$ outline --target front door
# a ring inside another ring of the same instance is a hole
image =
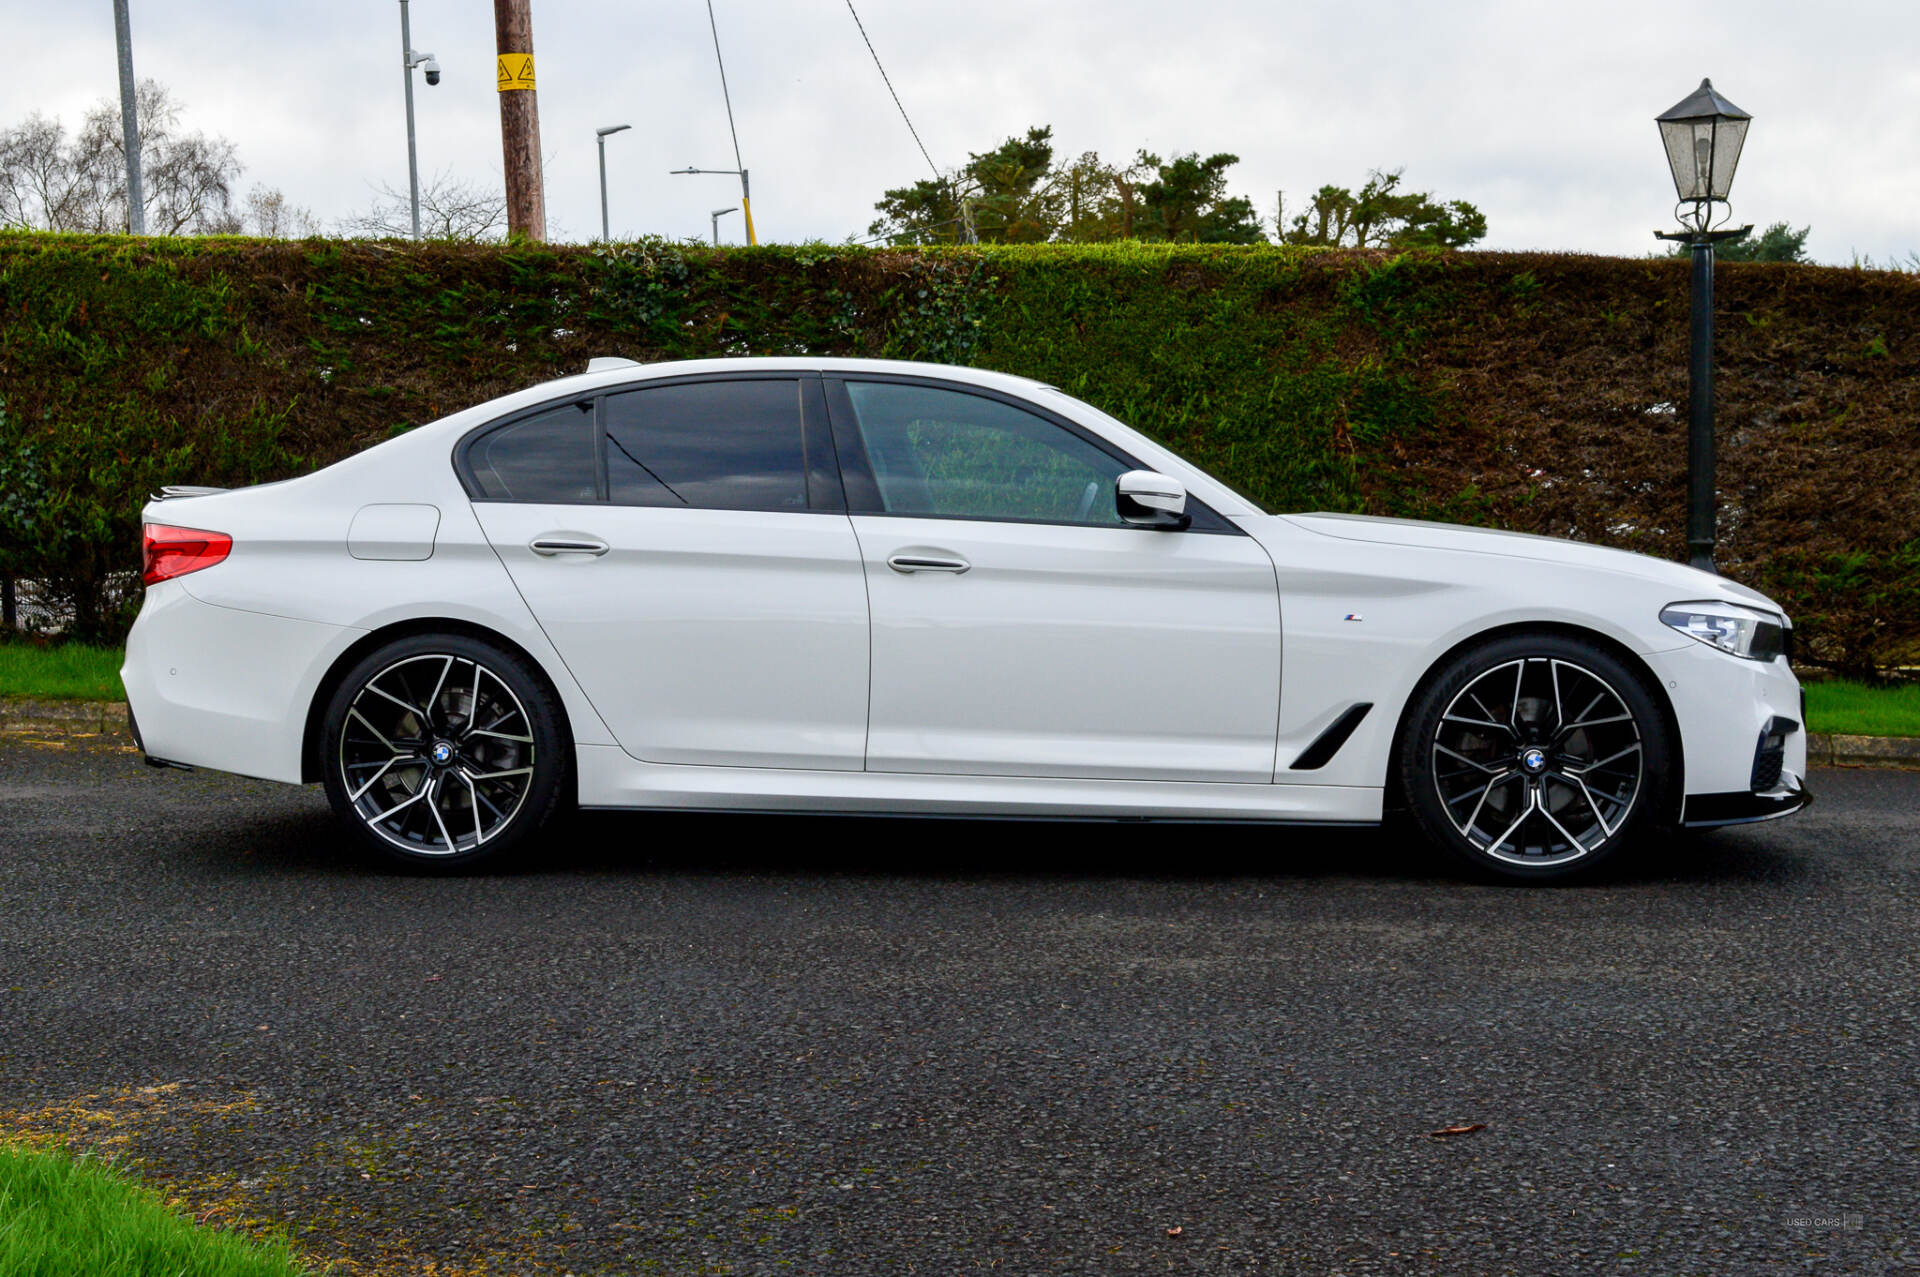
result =
[[[1270,783],[1274,771],[1281,651],[1276,573],[1262,547],[1204,508],[1192,531],[1160,531],[1126,525],[1115,510],[1114,480],[1137,464],[1081,431],[1000,397],[924,381],[851,379],[829,382],[841,461],[866,574],[872,621],[872,670],[866,767],[872,771],[1023,776]]]
[[[817,378],[787,375],[667,383],[611,393],[581,408],[563,404],[482,436],[464,451],[476,515],[538,621],[622,747],[635,758],[662,763],[857,770],[864,764],[869,618],[859,548],[843,508]]]

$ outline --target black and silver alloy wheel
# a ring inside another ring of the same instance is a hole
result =
[[[1551,866],[1583,857],[1613,835],[1631,810],[1641,788],[1643,754],[1638,728],[1617,691],[1594,671],[1551,657],[1520,658],[1489,670],[1460,691],[1443,714],[1433,740],[1430,768],[1435,788],[1457,832],[1487,855],[1513,864]]]
[[[1425,689],[1403,736],[1400,777],[1411,810],[1427,834],[1484,869],[1506,877],[1555,878],[1588,866],[1614,850],[1661,805],[1669,750],[1663,721],[1645,687],[1609,653],[1573,640],[1545,636],[1499,642],[1457,659]]]
[[[565,757],[547,692],[518,659],[461,635],[412,638],[371,655],[342,681],[329,707],[325,748],[327,790],[337,814],[378,849],[413,864],[470,864],[521,838],[544,821],[554,808]]]

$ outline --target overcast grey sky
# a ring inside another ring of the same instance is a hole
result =
[[[1544,0],[1223,0],[1187,5],[1157,0],[854,0],[933,158],[945,169],[1033,124],[1052,124],[1060,151],[1126,158],[1136,149],[1238,153],[1231,181],[1270,221],[1280,189],[1293,207],[1321,183],[1358,184],[1369,168],[1404,166],[1409,185],[1480,205],[1492,228],[1485,246],[1645,254],[1673,198],[1652,119],[1706,76],[1756,118],[1733,192],[1737,221],[1811,223],[1810,252],[1822,261],[1899,257],[1920,249],[1920,79],[1912,0],[1561,3]],[[185,104],[189,125],[233,138],[252,182],[275,186],[329,222],[366,205],[380,180],[404,189],[406,175],[397,0],[132,0],[137,73],[165,81]],[[704,0],[533,0],[550,232],[580,240],[598,233],[594,127],[631,122],[608,146],[614,234],[707,235],[709,210],[738,202],[729,178],[666,176],[675,166],[732,167]],[[841,0],[714,0],[762,239],[842,239],[866,226],[881,190],[928,174]],[[497,183],[501,167],[490,5],[483,0],[413,0],[415,47],[438,54],[446,78],[417,97],[421,168]],[[110,0],[5,0],[14,57],[0,89],[0,123],[39,109],[74,125],[89,103],[117,92]],[[722,221],[725,239],[741,238],[738,214]]]

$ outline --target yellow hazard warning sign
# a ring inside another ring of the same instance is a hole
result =
[[[534,55],[530,53],[505,53],[497,56],[497,89],[502,92],[514,90],[532,90],[536,89],[534,63]]]

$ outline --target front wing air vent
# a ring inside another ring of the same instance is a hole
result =
[[[1358,703],[1351,706],[1338,717],[1300,754],[1293,764],[1291,770],[1316,770],[1328,763],[1351,736],[1372,708],[1372,703]]]

